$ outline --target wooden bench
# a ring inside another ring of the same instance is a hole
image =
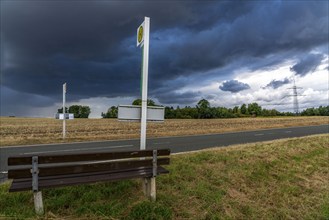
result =
[[[58,155],[41,155],[13,157],[8,157],[8,178],[13,180],[9,190],[11,192],[32,190],[34,194],[34,200],[35,210],[37,214],[43,214],[44,212],[41,189],[85,184],[108,181],[113,181],[136,178],[144,178],[143,186],[144,192],[150,199],[156,200],[156,189],[155,178],[157,175],[169,173],[170,172],[160,165],[169,165],[169,161],[170,149],[162,149],[160,150],[148,150],[136,151],[114,152],[78,154]],[[30,165],[26,168],[17,167],[23,165]]]

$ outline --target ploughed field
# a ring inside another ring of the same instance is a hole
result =
[[[140,134],[140,123],[136,122],[122,122],[115,119],[82,119],[66,120],[67,137],[64,142],[62,139],[62,120],[46,118],[16,118],[0,117],[0,146],[50,143],[65,142],[88,141],[107,140],[128,139],[139,138]],[[329,123],[329,117],[323,116],[318,116],[314,117],[285,117],[263,118],[248,118],[226,119],[169,119],[162,123],[147,123],[147,137],[180,136],[189,135],[208,134],[228,132],[252,130],[272,128],[280,128],[298,126],[320,125]]]

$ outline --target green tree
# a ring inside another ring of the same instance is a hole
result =
[[[69,113],[73,113],[74,114],[74,118],[88,118],[90,113],[91,113],[90,107],[88,106],[77,105],[73,105],[69,107],[68,111]]]
[[[313,116],[314,114],[314,108],[308,108],[306,109],[301,112],[302,117],[303,116]]]
[[[184,118],[189,119],[197,119],[198,117],[198,112],[196,108],[193,108],[189,106],[186,106],[183,110],[184,114],[183,112]]]
[[[179,106],[177,106],[175,111],[176,115],[175,113],[175,118],[180,119],[182,118],[182,115],[181,110]]]
[[[81,114],[81,110],[82,106],[80,105],[73,105],[69,107],[69,113],[73,113],[74,114],[74,118],[80,118]]]
[[[165,119],[171,119],[175,118],[176,113],[175,112],[174,108],[172,107],[165,107]]]
[[[141,107],[142,103],[142,100],[141,99],[137,99],[133,101],[132,105],[140,105]],[[147,105],[150,106],[156,106],[155,102],[151,99],[148,99],[147,101]]]
[[[205,119],[213,118],[215,117],[215,113],[214,109],[211,108],[210,105],[209,101],[205,99],[203,99],[198,102],[196,107],[198,111],[198,118]]]
[[[210,108],[210,104],[208,100],[204,99],[200,100],[197,104],[197,108],[201,109],[205,109]]]
[[[57,113],[63,113],[63,107],[59,109],[58,108]],[[67,113],[68,112],[68,108],[66,106],[65,108],[65,112]]]
[[[329,106],[319,106],[319,108],[308,108],[302,111],[301,114],[303,116],[329,116]]]
[[[243,113],[244,115],[247,114],[247,108],[246,104],[242,104],[240,110],[242,115]]]
[[[88,118],[90,113],[91,113],[90,107],[88,106],[83,106],[82,105],[81,110],[80,118]]]
[[[319,114],[322,116],[329,116],[329,106],[320,106],[319,109]]]
[[[235,114],[239,114],[240,112],[239,106],[235,106],[233,109],[233,113]]]
[[[231,110],[224,107],[219,107],[217,108],[216,109],[216,118],[232,118],[237,117],[233,112],[231,108]]]
[[[105,118],[117,118],[118,116],[118,107],[116,106],[112,106],[108,109],[107,113],[103,114],[105,113],[102,113],[102,117]]]
[[[248,104],[248,108],[247,109],[250,115],[251,114],[257,116],[261,115],[262,110],[261,106],[260,106],[256,103],[250,103],[252,104]]]

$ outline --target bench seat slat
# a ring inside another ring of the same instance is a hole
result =
[[[87,164],[77,165],[58,166],[54,167],[40,167],[38,176],[40,177],[60,175],[96,172],[96,171],[119,170],[133,168],[135,167],[152,166],[152,159],[138,160],[134,159],[134,160],[123,161],[119,161]],[[9,168],[8,175],[8,179],[14,179],[27,178],[31,177],[31,173],[30,169],[13,169]],[[169,158],[160,158],[156,161],[158,165],[169,165]]]
[[[125,179],[140,178],[146,178],[152,176],[152,167],[146,167],[133,170],[127,170],[124,172],[111,172],[89,173],[85,173],[80,176],[74,175],[76,176],[69,175],[65,176],[61,176],[59,179],[57,175],[52,178],[48,177],[49,178],[39,178],[39,189],[47,188],[51,188],[64,186],[85,184],[99,182],[109,181],[113,181]],[[19,181],[15,179],[12,183],[9,192],[13,192],[31,190],[32,182],[31,178]],[[169,173],[169,171],[164,168],[159,166],[157,170],[159,174]]]
[[[149,157],[153,156],[153,150],[143,150],[141,151],[128,151],[118,152],[96,153],[73,154],[61,155],[40,155],[38,159],[38,164],[59,163],[76,162],[83,161],[87,161],[108,160],[112,160],[128,158]],[[25,165],[31,165],[32,161],[32,156],[22,156],[18,157],[8,157],[8,166]],[[170,149],[160,149],[156,151],[158,156],[166,156],[170,155]]]

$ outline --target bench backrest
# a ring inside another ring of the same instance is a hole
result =
[[[170,149],[159,149],[161,150],[156,150],[155,155],[153,150],[152,150],[117,152],[93,153],[61,155],[45,155],[37,156],[38,172],[38,177],[43,177],[61,175],[71,175],[83,173],[89,173],[103,171],[116,170],[118,171],[123,170],[127,170],[139,167],[152,167],[154,164],[154,156],[159,157],[161,158],[156,158],[156,165],[165,165],[169,164],[169,158],[164,156],[170,155]],[[29,165],[33,167],[33,156],[22,156],[18,157],[8,157],[8,179],[19,179],[32,178],[31,169],[30,168],[17,168],[14,166],[23,165]]]

